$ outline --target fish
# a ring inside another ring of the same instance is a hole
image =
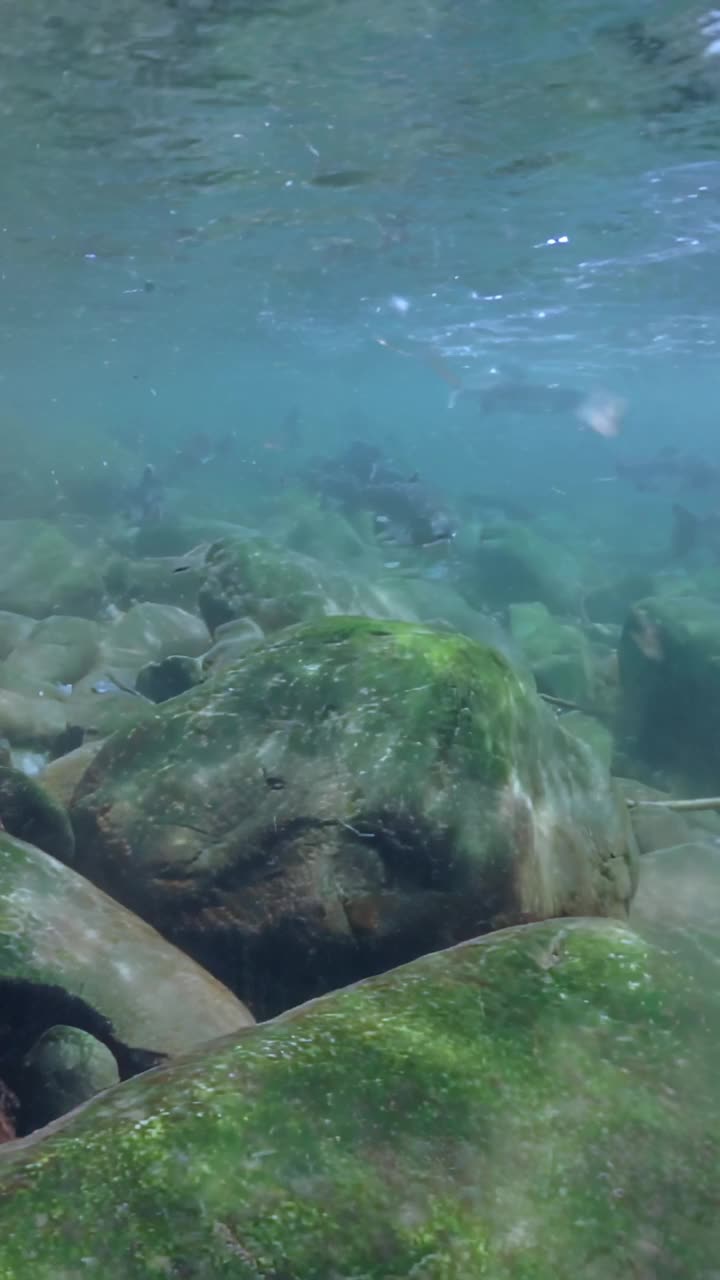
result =
[[[306,476],[307,481],[325,497],[335,501],[348,513],[371,512],[375,518],[378,537],[383,543],[424,547],[452,541],[456,532],[456,523],[451,515],[422,484],[417,473],[403,473],[388,460],[377,446],[361,441],[354,441],[338,455],[315,463]]]
[[[451,387],[448,402],[449,410],[467,400],[479,407],[483,416],[510,413],[538,416],[575,416],[582,426],[606,438],[610,438],[619,434],[627,403],[619,397],[598,389],[588,392],[553,381],[533,382],[520,373],[493,369],[486,375],[464,377],[458,374],[438,352],[432,349],[415,353],[393,345],[383,338],[377,336],[374,341],[387,349],[403,356],[415,356]]]

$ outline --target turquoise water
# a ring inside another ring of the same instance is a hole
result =
[[[467,466],[498,483],[589,487],[616,453],[692,439],[710,448],[715,426],[717,171],[715,124],[720,64],[703,54],[712,38],[701,33],[702,6],[561,4],[553,7],[449,4],[251,5],[182,3],[171,5],[21,6],[6,13],[3,53],[3,396],[8,412],[39,425],[72,451],[78,423],[102,432],[135,427],[155,440],[209,428],[240,431],[251,467],[267,462],[259,451],[290,404],[302,406],[313,446],[342,437],[354,414],[383,440],[389,430],[419,469],[433,468],[448,486],[465,485]],[[448,414],[445,385],[429,368],[378,349],[375,338],[446,354],[455,369],[484,373],[501,359],[533,376],[608,388],[630,401],[624,437],[611,447],[544,421],[482,424],[472,412]],[[238,464],[235,480],[241,489],[248,469]]]
[[[717,991],[720,798],[720,11],[672,0],[118,0],[0,3],[0,1280],[30,1280],[24,1242],[33,1235],[33,1280],[59,1280],[103,1266],[108,1280],[165,1275],[181,1280],[576,1280],[717,1280]],[[248,1028],[322,995],[324,1002],[269,1027]],[[480,936],[478,948],[418,959]],[[78,1118],[60,1118],[118,1081]]]

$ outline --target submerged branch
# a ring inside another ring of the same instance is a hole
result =
[[[665,809],[684,812],[711,811],[720,811],[720,797],[691,799],[645,800],[626,799],[627,808],[648,808]]]

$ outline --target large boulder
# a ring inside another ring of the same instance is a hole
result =
[[[623,726],[630,749],[661,778],[691,791],[714,794],[720,789],[720,647],[720,605],[696,596],[650,597],[632,609],[626,621],[619,651]]]
[[[586,746],[567,734],[500,654],[459,635],[438,633],[418,625],[338,618],[290,630],[190,692],[158,707],[152,720],[106,741],[80,781],[72,805],[79,868],[215,972],[263,1015],[417,954],[509,923],[571,913],[623,914],[633,888],[633,848],[628,819],[603,766]]]
[[[120,1085],[29,1140],[7,1145],[0,1154],[0,1274],[7,1280],[54,1280],[98,1274],[109,1280],[147,1280],[154,1276],[193,1280],[306,1280],[310,1277],[421,1277],[425,1280],[550,1280],[712,1277],[720,1250],[717,1180],[720,1155],[716,1044],[700,1014],[713,992],[703,993],[661,953],[614,922],[566,920],[516,928],[443,952],[308,1005]]]

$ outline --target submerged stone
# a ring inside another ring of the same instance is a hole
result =
[[[73,685],[92,669],[99,656],[100,629],[97,624],[87,619],[59,616],[54,616],[37,623],[19,643],[0,667],[0,684],[6,688],[34,691],[45,684]]]
[[[473,605],[505,606],[513,603],[539,601],[555,612],[562,614],[577,614],[583,592],[580,568],[574,556],[562,545],[545,537],[536,530],[518,522],[507,521],[484,529],[473,553],[468,559],[463,577],[463,591]]]
[[[438,633],[417,625],[338,618],[289,630],[192,691],[157,708],[151,721],[110,738],[86,770],[72,804],[78,868],[206,965],[264,1014],[427,951],[512,922],[564,914],[623,914],[632,891],[634,846],[626,813],[600,761],[562,728],[500,654],[459,635]]]
[[[9,764],[1,763],[0,768],[0,822],[3,829],[19,839],[34,845],[64,862],[71,862],[74,851],[74,838],[66,808],[37,781]]]
[[[149,661],[156,661],[172,655],[199,656],[207,650],[211,642],[207,629],[197,616],[174,605],[147,602],[134,605],[107,630],[103,644],[103,660],[109,667],[136,672]]]
[[[264,631],[273,632],[293,624],[327,616],[354,615],[386,618],[398,615],[398,600],[388,600],[389,593],[355,576],[262,538],[222,540],[210,547],[206,556],[205,579],[198,595],[198,605],[208,627],[213,634],[222,625],[238,619],[250,619]],[[401,616],[415,617],[411,609]]]
[[[720,1237],[716,1182],[720,1156],[716,1044],[697,1012],[703,1007],[696,986],[664,956],[618,923],[567,919],[512,929],[435,955],[315,1002],[120,1085],[46,1131],[0,1151],[0,1275],[6,1280],[57,1280],[97,1273],[107,1280],[225,1280],[307,1280],[311,1276],[448,1280],[617,1280],[620,1276],[705,1277],[716,1271]]]
[[[509,609],[510,632],[530,667],[540,690],[553,696],[569,700],[585,707],[592,704],[594,693],[594,680],[590,645],[579,628],[560,622],[553,618],[546,606],[539,603],[512,604]]]
[[[720,786],[720,736],[717,729],[720,718],[720,605],[696,596],[670,596],[645,599],[630,612],[624,628],[619,652],[624,730],[640,759],[692,792],[715,794]]]
[[[139,694],[155,703],[161,703],[182,694],[201,682],[203,678],[201,659],[181,656],[169,656],[157,662],[150,663],[140,669],[137,676],[135,686]]]
[[[126,1047],[156,1054],[176,1053],[253,1021],[247,1012],[229,991],[168,943],[151,928],[74,871],[39,850],[0,831],[0,989],[3,1014],[0,1037],[33,1035],[23,1053],[46,1027],[57,1021],[68,1021],[71,1010],[86,1020],[79,1025],[97,1035],[101,1022],[109,1035]],[[7,1046],[0,1043],[0,1057]],[[87,1020],[89,1010],[97,1016]],[[51,1021],[37,1026],[47,1016]]]
[[[40,520],[0,520],[0,609],[40,619],[59,613],[91,618],[95,616],[103,598],[102,581],[94,558],[87,550],[73,546],[56,526]]]
[[[110,1049],[95,1037],[77,1027],[57,1025],[48,1029],[32,1047],[24,1061],[23,1066],[31,1102],[27,1109],[24,1127],[26,1131],[34,1130],[65,1114],[95,1095],[119,1082],[118,1064]]]

